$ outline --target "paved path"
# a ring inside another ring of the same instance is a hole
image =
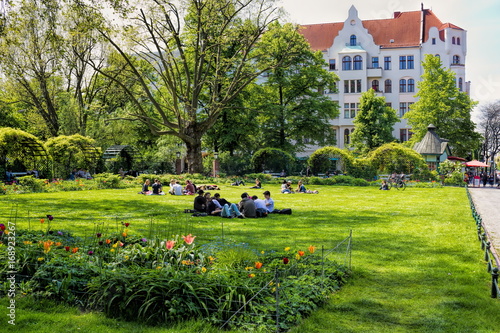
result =
[[[500,253],[500,190],[495,187],[491,187],[481,187],[480,188],[470,187],[469,191],[474,202],[476,210],[480,215],[485,229],[489,235],[493,246],[496,250],[497,253]]]

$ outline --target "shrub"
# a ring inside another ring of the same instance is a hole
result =
[[[100,174],[95,174],[94,179],[97,184],[98,188],[104,188],[102,189],[113,188],[119,188],[121,183],[121,178],[119,175],[108,173],[104,173]]]
[[[28,192],[46,192],[46,188],[45,186],[47,182],[47,180],[42,179],[38,179],[33,176],[25,176],[21,177],[18,177],[18,181],[21,186],[25,187]]]

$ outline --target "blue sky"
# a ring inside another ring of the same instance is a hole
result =
[[[423,2],[426,9],[431,9],[443,23],[452,23],[466,30],[467,36],[466,79],[471,82],[471,97],[478,102],[480,106],[500,99],[500,0],[477,0],[473,1],[459,0],[433,0]],[[281,6],[289,13],[289,21],[300,24],[312,24],[319,23],[340,22],[346,19],[350,6],[353,5],[357,8],[360,19],[380,19],[392,17],[394,11],[411,11],[420,10],[421,1],[396,0],[353,0],[349,2],[330,0],[281,0]],[[473,119],[477,116],[476,110]]]

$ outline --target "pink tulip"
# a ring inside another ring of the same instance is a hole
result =
[[[186,236],[182,236],[182,237],[187,244],[189,245],[193,243],[195,238],[197,237],[195,236],[193,236],[190,234]]]
[[[174,246],[176,242],[172,240],[170,240],[166,242],[166,248],[169,250],[171,250]]]

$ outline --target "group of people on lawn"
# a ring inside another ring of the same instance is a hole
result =
[[[283,180],[283,182],[281,186],[281,193],[287,194],[290,193],[301,193],[316,194],[320,193],[316,190],[307,190],[305,186],[302,181],[303,180],[299,180],[297,186],[296,190],[294,191],[291,184],[291,181]]]
[[[186,184],[184,189],[178,180],[172,179],[170,182],[169,189],[168,193],[174,195],[192,195],[196,194],[197,190],[196,185],[190,180],[186,180]],[[159,179],[155,179],[153,185],[151,185],[151,181],[148,179],[146,179],[141,190],[140,194],[151,195],[164,195],[163,187]],[[218,185],[201,185],[200,188],[201,189],[219,190]],[[149,190],[149,186],[151,186],[153,190]]]
[[[269,191],[263,192],[265,199],[260,199],[255,195],[251,197],[246,192],[241,195],[241,200],[238,205],[234,203],[230,203],[225,199],[220,197],[220,193],[215,193],[213,197],[212,197],[210,192],[204,192],[203,190],[199,190],[197,195],[194,200],[194,209],[195,213],[200,213],[212,216],[219,216],[227,218],[254,218],[267,216],[268,213],[272,213],[275,211],[274,202]]]

